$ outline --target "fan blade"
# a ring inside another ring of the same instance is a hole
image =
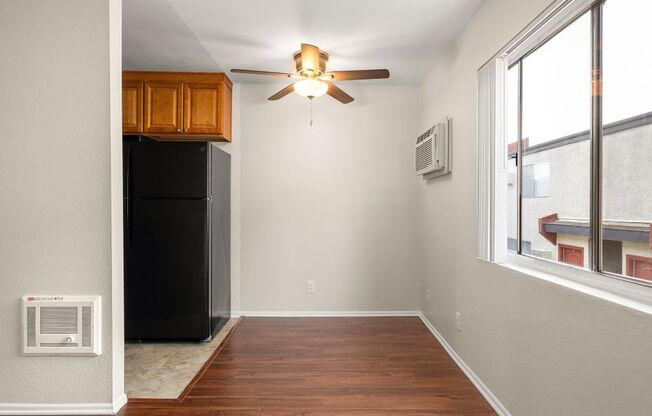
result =
[[[326,82],[328,86],[327,94],[344,104],[348,104],[354,100],[351,96],[330,82]]]
[[[294,91],[294,84],[290,84],[275,94],[269,97],[268,100],[277,100],[289,94]]]
[[[320,52],[318,47],[308,44],[301,44],[301,61],[302,70],[306,71],[317,72],[319,69]]]
[[[325,76],[332,75],[332,80],[337,81],[355,80],[374,79],[382,79],[389,78],[391,73],[386,69],[374,69],[370,70],[357,70],[335,71],[330,72]]]
[[[237,73],[257,75],[261,75],[278,77],[285,78],[290,78],[295,74],[283,73],[279,72],[261,71],[256,70],[236,69],[231,69],[232,74],[233,73]]]

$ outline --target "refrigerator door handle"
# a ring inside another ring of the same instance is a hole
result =
[[[130,245],[133,241],[133,217],[132,208],[133,204],[131,200],[131,198],[127,198],[126,201],[126,210],[125,214],[126,218],[127,236],[127,241]]]
[[[125,217],[126,215],[127,233],[127,240],[128,244],[132,243],[133,239],[133,217],[132,208],[133,204],[131,200],[132,196],[131,194],[132,190],[132,150],[131,146],[127,146],[126,177],[126,197],[127,195],[126,204],[126,210]]]
[[[133,195],[131,195],[132,189],[132,171],[131,173],[132,167],[132,156],[131,154],[132,150],[131,146],[128,145],[127,150],[126,173],[126,197],[129,198]]]

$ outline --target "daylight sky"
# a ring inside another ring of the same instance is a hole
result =
[[[523,60],[523,137],[530,140],[530,146],[589,129],[590,115],[590,15],[586,14]],[[608,123],[652,111],[652,48],[649,43],[652,38],[652,25],[649,19],[652,14],[652,0],[607,0],[604,7],[603,96],[603,122]],[[516,140],[516,88],[518,81],[517,69],[509,70],[508,79],[508,143]]]

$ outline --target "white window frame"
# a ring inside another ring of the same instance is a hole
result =
[[[506,132],[506,99],[507,71],[510,65],[556,34],[570,22],[596,4],[596,0],[557,0],[478,70],[478,102],[477,185],[478,205],[477,214],[478,233],[477,258],[492,263],[587,294],[652,314],[652,288],[577,267],[518,254],[507,250],[506,187]]]

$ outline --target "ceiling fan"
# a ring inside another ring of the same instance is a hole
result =
[[[328,53],[313,45],[307,44],[301,44],[301,50],[294,53],[294,58],[296,69],[296,74],[277,72],[238,69],[231,69],[231,72],[236,73],[271,76],[285,78],[289,78],[297,80],[270,97],[267,100],[277,100],[287,95],[293,91],[311,100],[322,95],[327,94],[344,104],[350,103],[355,99],[333,84],[331,81],[339,81],[389,78],[390,74],[387,69],[357,70],[335,71],[327,72],[326,67],[329,57]]]

